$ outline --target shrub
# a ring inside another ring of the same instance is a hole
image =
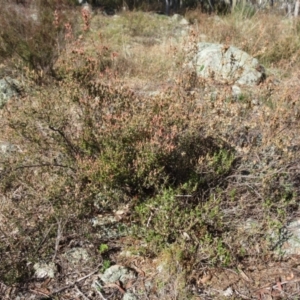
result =
[[[244,92],[239,98],[232,97],[231,85],[211,80],[198,80],[196,76],[182,72],[181,76],[154,95],[133,93],[116,72],[118,62],[111,47],[105,46],[103,41],[86,43],[85,36],[93,34],[92,30],[79,38],[70,39],[68,46],[53,67],[57,75],[51,86],[36,87],[28,96],[8,102],[1,114],[0,123],[1,138],[14,145],[14,154],[1,156],[0,191],[5,205],[1,213],[1,230],[2,234],[0,276],[8,283],[20,282],[32,275],[31,265],[37,260],[56,260],[57,246],[66,247],[61,236],[89,240],[108,258],[112,248],[109,241],[98,237],[97,230],[91,227],[91,219],[99,215],[112,214],[126,205],[128,212],[123,223],[140,242],[131,243],[133,249],[152,258],[164,259],[167,255],[171,267],[164,270],[172,275],[159,282],[171,290],[172,278],[180,280],[180,290],[185,291],[186,278],[195,270],[202,270],[212,266],[235,266],[253,258],[258,262],[264,260],[276,242],[267,238],[271,232],[277,231],[293,217],[298,209],[299,181],[299,159],[297,155],[299,130],[298,92],[260,86]],[[234,20],[225,18],[229,24],[213,24],[205,32],[218,28],[215,38],[225,38],[230,28],[250,28],[242,23],[230,24]],[[257,33],[256,38],[246,43],[245,47],[265,45]],[[145,72],[156,83],[158,74]],[[103,271],[113,261],[108,259],[103,262]],[[256,15],[248,21],[258,22]],[[150,55],[145,50],[139,57]],[[149,30],[145,27],[142,33],[147,35]]]

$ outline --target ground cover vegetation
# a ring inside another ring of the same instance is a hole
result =
[[[105,268],[111,264],[144,259],[140,267],[154,274],[157,266],[163,266],[163,270],[153,280],[153,293],[148,299],[197,299],[195,288],[205,284],[204,276],[212,269],[221,268],[237,270],[282,259],[282,253],[274,252],[282,226],[296,217],[299,207],[299,100],[299,62],[300,27],[298,19],[287,19],[274,12],[257,12],[239,7],[232,14],[221,16],[203,14],[200,10],[187,11],[185,17],[191,24],[184,35],[180,35],[182,28],[170,18],[140,11],[124,12],[116,17],[106,17],[100,14],[92,15],[75,7],[60,6],[54,1],[41,1],[36,18],[22,13],[9,4],[0,8],[6,18],[1,19],[0,40],[1,73],[17,78],[23,85],[22,95],[8,102],[1,111],[0,138],[12,145],[11,152],[1,155],[0,184],[1,205],[0,218],[0,278],[7,285],[21,289],[29,286],[33,276],[33,264],[39,261],[52,261],[59,264],[59,255],[73,243],[93,245],[95,266],[100,261]],[[227,45],[232,44],[258,58],[268,71],[267,81],[245,91],[237,97],[232,95],[230,83],[215,82],[214,78],[200,80],[185,64],[196,52],[195,44],[202,39]],[[127,229],[117,239],[100,238],[90,221],[97,215],[112,215],[119,210],[127,211],[121,223]],[[114,248],[131,252],[131,258],[118,257]],[[253,288],[260,286],[261,282],[254,282]]]

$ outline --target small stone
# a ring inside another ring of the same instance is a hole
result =
[[[17,148],[13,145],[7,142],[1,141],[0,142],[0,155],[5,155],[5,156],[15,151],[16,149]]]
[[[34,267],[35,273],[35,277],[38,278],[42,279],[47,277],[50,278],[54,278],[54,275],[57,270],[57,269],[54,263],[50,262],[52,263],[38,263],[34,264],[33,269]]]
[[[240,88],[241,87],[236,86],[238,85],[233,85],[232,88],[232,94],[234,97],[238,97],[240,96],[242,92]]]
[[[224,292],[223,290],[223,295],[226,297],[231,297],[233,295],[233,291],[231,287],[228,287]]]

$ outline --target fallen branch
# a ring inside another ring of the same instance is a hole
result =
[[[74,286],[78,283],[88,278],[93,275],[99,271],[99,267],[103,264],[101,262],[101,264],[97,266],[97,269],[85,276],[81,278],[80,278],[72,283],[53,292],[48,295],[51,296],[58,294],[63,291],[69,288]]]
[[[83,297],[83,299],[87,300],[91,300],[83,294],[77,285],[78,284],[75,284],[75,288],[79,294]]]

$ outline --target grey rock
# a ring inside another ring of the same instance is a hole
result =
[[[8,158],[13,151],[14,153],[15,147],[11,144],[9,143],[4,141],[0,141],[0,158]],[[1,163],[0,168],[0,172],[4,170],[4,167]]]
[[[171,18],[172,21],[176,22],[180,22],[183,18],[184,17],[178,14],[174,14]]]
[[[83,3],[85,4],[82,4],[82,10],[86,13],[90,15],[92,14],[92,6],[87,3]]]
[[[35,23],[39,21],[39,14],[37,9],[31,9],[31,11],[29,15],[33,22],[35,22]]]
[[[223,23],[224,22],[220,16],[216,15],[213,17],[213,21],[218,24],[219,23]]]
[[[99,238],[118,238],[127,234],[128,232],[128,226],[122,222],[123,215],[127,214],[126,213],[126,208],[122,207],[121,209],[120,207],[112,213],[106,213],[100,214],[90,220],[92,226],[98,228],[98,232],[97,234]],[[116,202],[114,203],[120,202],[120,199],[124,199],[124,193],[120,190],[113,190],[109,191],[105,190],[100,193],[95,197],[94,204],[99,210],[101,210],[111,203]]]
[[[258,60],[252,57],[245,52],[233,46],[227,47],[221,44],[206,43],[202,42],[197,45],[198,50],[189,66],[194,67],[198,76],[205,78],[213,78],[219,81],[226,81],[235,84],[252,86],[257,84],[264,80],[265,76],[265,69],[259,64]]]
[[[239,86],[235,85],[233,85],[232,88],[232,93],[233,97],[237,97],[238,98],[242,93],[241,88]]]
[[[106,270],[104,273],[105,274],[100,274],[100,279],[105,283],[114,283],[118,281],[122,282],[121,283],[126,285],[130,280],[132,280],[136,279],[137,276],[135,272],[132,270],[126,267],[118,265],[114,265]]]
[[[129,292],[126,292],[123,297],[123,300],[137,300],[138,298],[133,294]]]
[[[108,216],[104,216],[100,215],[101,216],[94,217],[91,221],[93,227],[97,227],[108,226],[116,224],[118,221],[116,217],[112,215]]]
[[[222,291],[223,296],[226,297],[232,297],[234,293],[233,289],[230,287],[229,286],[226,290]]]
[[[40,279],[48,277],[49,278],[54,278],[55,274],[56,271],[57,273],[57,269],[54,263],[53,262],[47,263],[42,262],[40,263],[35,263],[33,267],[35,271],[35,274],[34,274],[36,278],[40,278]]]
[[[300,219],[296,219],[276,231],[272,230],[267,233],[267,240],[271,243],[270,245],[276,254],[282,257],[287,258],[291,255],[300,255]],[[240,230],[243,230],[246,234],[252,232],[260,232],[261,230],[260,224],[255,220],[249,219],[243,224],[239,226]],[[243,247],[248,247],[247,243],[245,240],[242,244]]]
[[[291,255],[299,255],[300,253],[300,219],[296,219],[288,224],[288,225],[282,228],[277,236],[273,233],[273,243],[275,240],[277,248],[276,249],[279,254],[284,256],[287,257]]]
[[[119,255],[124,257],[129,258],[134,256],[131,251],[125,250],[123,252],[122,250],[119,254]]]
[[[191,24],[184,18],[184,17],[178,14],[174,14],[171,18],[171,19],[173,22],[177,22],[179,25],[183,25],[183,26]]]
[[[188,30],[186,29],[182,29],[178,35],[178,37],[184,37],[188,35]]]
[[[15,151],[16,151],[16,147],[8,142],[2,141],[0,141],[0,155],[6,156],[10,154]]]
[[[190,25],[189,21],[187,21],[184,17],[179,23],[180,25],[185,26]]]
[[[110,215],[104,216],[106,215],[100,215],[90,220],[92,221],[91,222],[92,226],[97,228],[98,230],[98,234],[97,234],[99,238],[119,238],[128,234],[129,232],[128,226],[116,217],[117,216]]]
[[[9,77],[6,77],[0,80],[0,109],[4,107],[4,106],[12,97],[17,96],[18,96],[19,92],[20,83],[16,80]]]
[[[79,248],[73,248],[67,251],[64,255],[68,261],[74,265],[77,265],[83,262],[87,262],[88,261],[90,257],[86,249],[78,247]]]
[[[158,273],[163,273],[166,269],[167,271],[167,264],[164,262],[160,263],[156,268],[156,269]]]

